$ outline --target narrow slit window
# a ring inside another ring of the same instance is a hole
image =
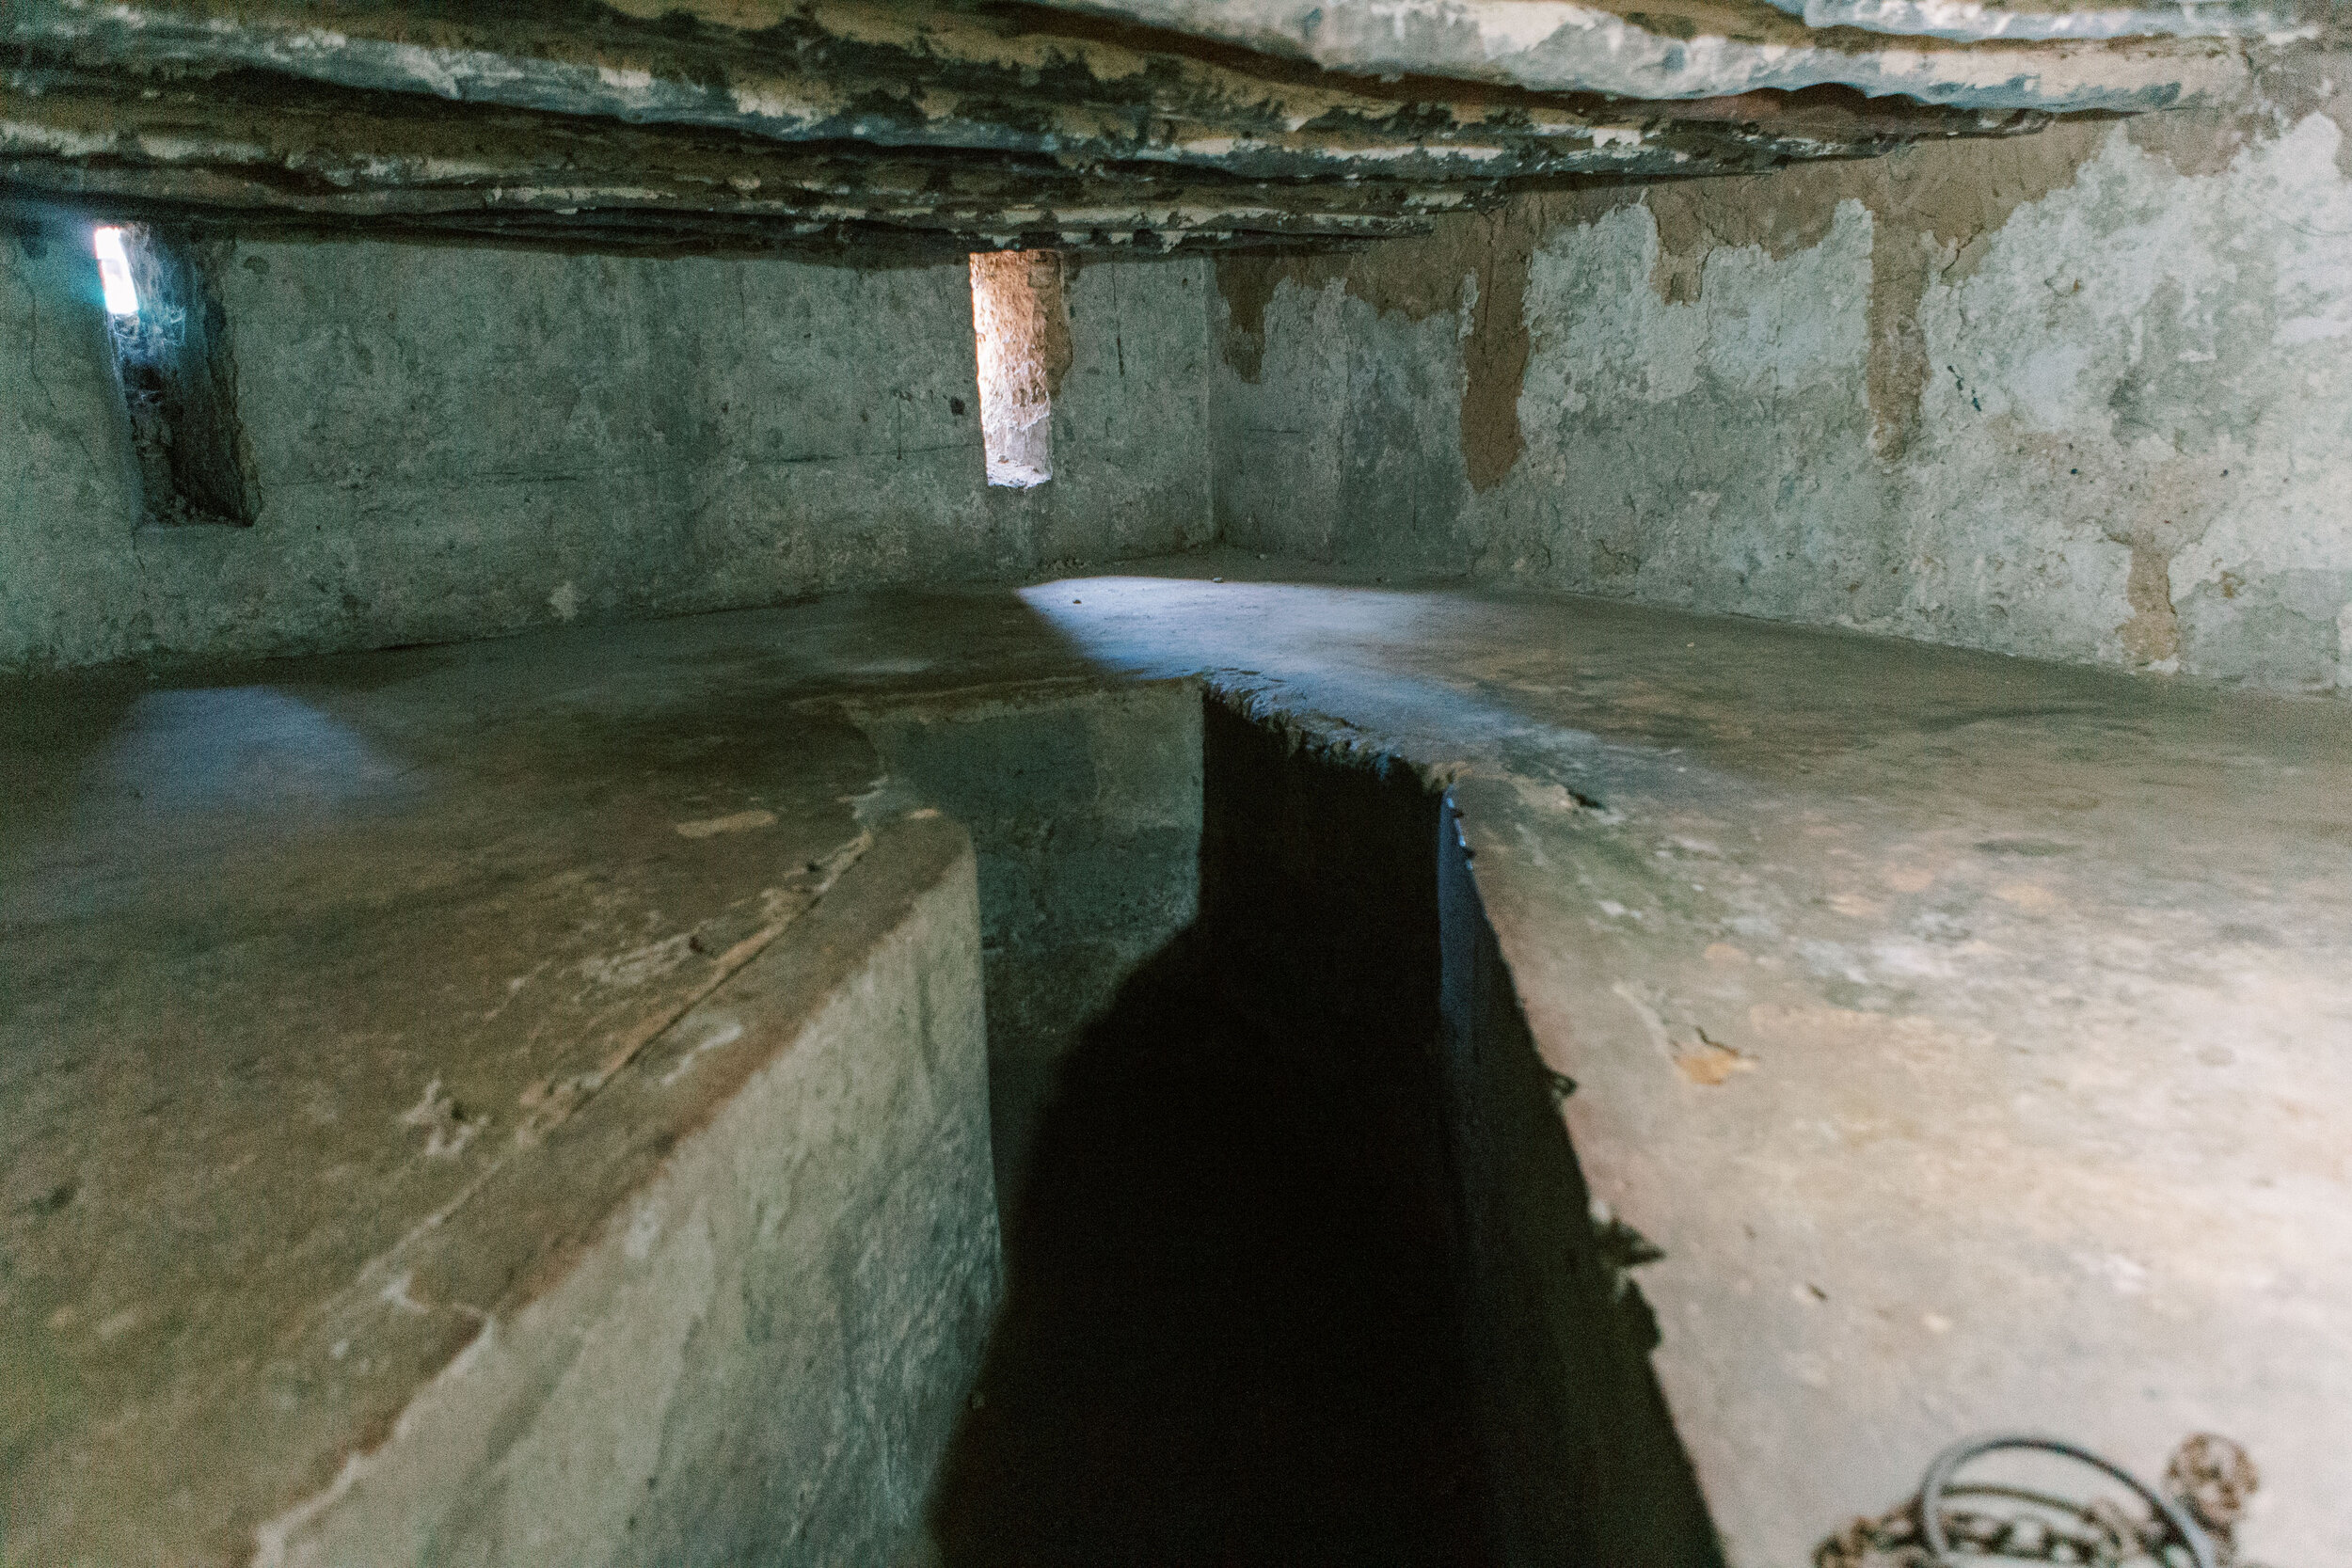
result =
[[[104,305],[108,316],[116,318],[135,318],[139,312],[139,299],[131,269],[123,230],[118,227],[101,227],[94,231],[93,245],[100,270]]]
[[[977,369],[977,386],[986,458],[987,483],[992,485],[1028,489],[1052,478],[1052,401],[1071,359],[1071,339],[1060,253],[1049,250],[975,253],[969,258]]]
[[[246,524],[253,511],[244,474],[223,312],[205,284],[191,247],[167,244],[139,225],[108,225],[94,229],[90,237],[135,460],[140,521],[150,525]]]

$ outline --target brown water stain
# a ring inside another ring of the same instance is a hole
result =
[[[1874,220],[1867,383],[1874,448],[1887,461],[1902,456],[1915,435],[1930,367],[1918,312],[1931,277],[1966,277],[1985,253],[1983,242],[2020,206],[2068,184],[2112,127],[2101,121],[2060,124],[2030,136],[1905,150],[1880,159],[1797,166],[1772,174],[1525,194],[1487,212],[1440,219],[1427,236],[1392,240],[1355,254],[1229,254],[1217,260],[1217,282],[1227,309],[1220,351],[1242,380],[1255,385],[1263,372],[1265,309],[1283,281],[1311,293],[1340,282],[1349,295],[1413,321],[1463,308],[1465,282],[1475,279],[1464,355],[1460,447],[1472,490],[1486,492],[1509,474],[1525,447],[1518,408],[1531,347],[1524,305],[1532,255],[1551,233],[1636,204],[1648,210],[1661,241],[1650,284],[1667,304],[1698,304],[1708,261],[1718,248],[1756,248],[1776,261],[1818,245],[1831,230],[1841,203],[1858,201]]]

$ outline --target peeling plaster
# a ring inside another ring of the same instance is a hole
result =
[[[1136,25],[1031,10],[1011,21],[891,0],[837,0],[781,9],[723,4],[653,16],[632,5],[591,22],[533,8],[481,16],[378,7],[323,29],[313,10],[281,0],[199,8],[180,0],[24,0],[0,26],[13,67],[0,92],[0,189],[60,198],[150,202],[286,225],[570,235],[595,241],[818,244],[842,224],[946,232],[973,250],[1023,238],[1069,245],[1232,241],[1236,235],[1358,236],[1418,231],[1428,215],[1491,198],[1506,182],[1575,175],[1645,180],[1874,152],[1914,137],[2009,135],[2039,123],[2047,106],[2002,105],[1967,90],[1936,103],[1832,91],[1801,101],[1743,87],[1629,103],[1426,70],[1344,75]],[[2212,71],[2211,46],[2140,53],[2074,106],[2169,103]],[[2026,48],[2052,67],[2072,45]],[[1800,23],[1774,21],[1794,40],[1810,37]]]
[[[1869,163],[1807,165],[1774,174],[1520,198],[1500,214],[1441,220],[1433,234],[1297,271],[1220,267],[1229,303],[1222,526],[1245,546],[1486,574],[1684,607],[1846,626],[1939,641],[2312,690],[2339,685],[2352,578],[2352,531],[2340,503],[2352,476],[2352,201],[2338,119],[2342,57],[2314,56],[2238,109],[2056,127],[2010,142],[1915,147]],[[1396,277],[1445,277],[1466,332],[1391,331]],[[1346,452],[1331,496],[1283,509],[1277,477],[1301,442]],[[1442,429],[1460,412],[1461,441],[1400,454],[1396,432]],[[1524,348],[1497,335],[1512,314]]]
[[[1432,72],[1546,90],[1666,100],[1840,84],[1875,95],[1900,93],[1927,102],[2061,109],[2145,109],[2231,89],[2243,78],[2239,59],[2226,49],[2110,37],[2013,43],[1993,29],[1969,45],[1911,29],[1903,48],[1884,47],[1859,30],[1810,34],[1800,19],[1666,1],[1622,13],[1566,0],[1387,0],[1375,5],[1328,6],[1307,0],[1060,0],[1070,8],[1163,26],[1257,50],[1308,58],[1327,70],[1356,73]],[[2179,24],[2196,31],[2229,32],[2233,18]]]

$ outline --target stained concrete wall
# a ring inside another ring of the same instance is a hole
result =
[[[1278,554],[1501,578],[1701,610],[1849,626],[1933,641],[2316,690],[2352,685],[2352,153],[2343,63],[2310,56],[2269,73],[2258,96],[2237,109],[2056,127],[2029,138],[1920,147],[1883,160],[1534,199],[1349,259],[1229,258],[1219,263],[1218,518],[1228,542]]]
[[[227,310],[260,522],[248,531],[135,529],[128,433],[109,379],[93,276],[76,234],[48,229],[0,243],[0,663],[81,663],[153,651],[273,652],[472,637],[567,619],[671,613],[886,582],[985,578],[1226,542],[1272,553],[1487,578],[2045,657],[2319,690],[2352,685],[2352,522],[2342,506],[2352,430],[2352,105],[2344,61],[2310,55],[2270,71],[2238,107],[2095,123],[1759,176],[1544,196],[1349,257],[1233,256],[1207,261],[1087,263],[1071,281],[1074,361],[1055,405],[1056,480],[1027,493],[985,484],[966,275],[960,265],[862,271],[780,261],[647,260],[380,245],[240,245],[213,270]]]
[[[1055,406],[1055,482],[1024,493],[985,484],[968,279],[963,264],[861,270],[777,260],[639,259],[385,244],[236,244],[207,269],[226,311],[257,520],[251,529],[137,529],[129,431],[112,378],[94,269],[82,227],[29,218],[0,242],[0,664],[80,664],[156,652],[282,653],[494,635],[540,624],[772,603],[813,592],[889,583],[1022,576],[1047,562],[1164,553],[1205,542],[1212,527],[1204,385],[1206,263],[1184,260],[1078,267],[1069,288],[1074,356]]]

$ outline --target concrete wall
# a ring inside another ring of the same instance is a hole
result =
[[[1134,974],[1194,922],[1199,906],[1201,822],[1201,698],[1190,681],[1160,681],[1110,691],[1061,685],[1012,693],[994,690],[926,702],[853,706],[851,711],[907,800],[937,806],[971,832],[977,860],[989,1038],[989,1098],[996,1187],[1009,1207],[1023,1197],[1030,1145],[1067,1053]]]
[[[0,664],[79,664],[154,652],[294,652],[485,636],[553,622],[763,604],[845,586],[1024,575],[1045,562],[1164,553],[1208,540],[1205,262],[1129,262],[1079,267],[1070,288],[1075,356],[1056,402],[1055,482],[1027,493],[985,485],[968,282],[963,265],[861,270],[774,260],[651,260],[382,244],[237,244],[207,268],[226,311],[258,521],[252,529],[136,529],[132,460],[84,230],[44,220],[0,237]]]
[[[1029,493],[986,486],[963,268],[855,269],[777,261],[636,260],[453,246],[238,245],[211,269],[227,310],[260,521],[245,531],[134,528],[129,436],[108,376],[93,273],[77,232],[39,229],[0,244],[0,663],[84,663],[147,652],[278,652],[482,636],[560,620],[682,612],[888,582],[999,578],[1225,541],[1271,553],[1481,577],[2045,657],[2324,690],[2352,683],[2352,192],[2344,61],[2312,55],[2271,71],[2241,107],[2084,125],[1754,177],[1544,196],[1349,257],[1232,256],[1209,261],[1089,262],[1071,283],[1075,360],[1055,401],[1055,481]]]
[[[2347,107],[2313,57],[2272,77],[2242,110],[2058,127],[2019,140],[1924,146],[1881,161],[1533,199],[1349,260],[1230,258],[1219,263],[1218,517],[1228,542],[1270,552],[1502,578],[1708,610],[1856,627],[1931,641],[2320,690],[2352,682],[2352,161]]]

